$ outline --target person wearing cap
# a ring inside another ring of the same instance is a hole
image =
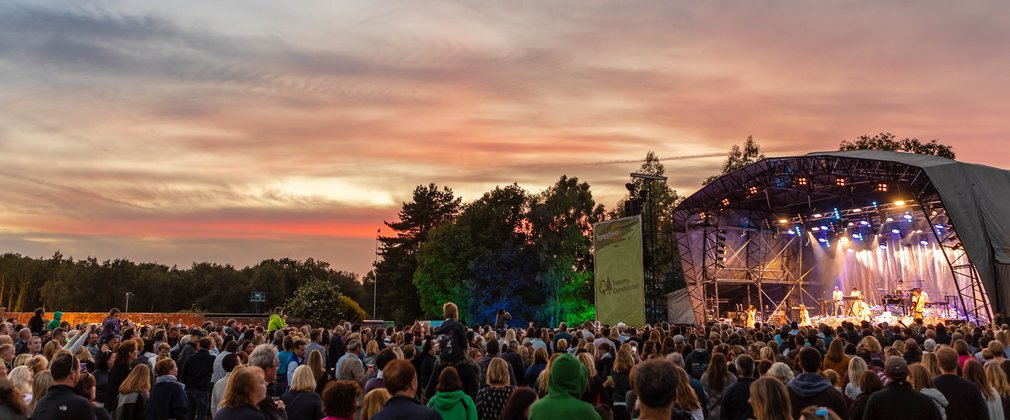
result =
[[[884,389],[875,393],[869,398],[864,413],[863,419],[868,420],[885,419],[908,418],[919,420],[941,420],[942,416],[930,397],[916,391],[907,380],[909,373],[909,368],[904,359],[898,356],[890,356],[885,362],[885,374],[889,380]],[[978,417],[982,419],[987,417]]]
[[[799,365],[802,372],[787,383],[791,402],[793,418],[799,418],[802,410],[809,406],[825,406],[844,418],[848,418],[848,407],[842,394],[826,379],[818,374],[821,366],[822,355],[815,348],[805,347],[798,352]]]

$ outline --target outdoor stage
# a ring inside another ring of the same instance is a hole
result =
[[[1006,312],[1010,287],[999,287],[1010,280],[1010,224],[1001,220],[1010,213],[1010,172],[936,157],[884,151],[854,151],[817,153],[796,157],[765,159],[715,180],[682,202],[674,212],[675,232],[692,308],[670,308],[693,311],[698,322],[728,318],[739,319],[751,305],[757,310],[756,318],[774,324],[799,320],[799,307],[807,307],[812,321],[833,324],[860,319],[829,312],[836,287],[848,296],[853,288],[858,289],[869,310],[865,319],[881,322],[911,321],[909,290],[918,289],[927,292],[925,320],[956,320],[985,323]]]

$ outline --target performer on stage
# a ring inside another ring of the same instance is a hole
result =
[[[860,299],[858,300],[862,300],[862,296],[861,292],[858,288],[854,287],[853,287],[850,293],[850,297],[854,297]]]
[[[853,311],[855,312],[855,316],[859,318],[860,321],[870,321],[872,314],[870,310],[870,306],[865,302],[861,300],[857,300],[853,305]]]
[[[838,286],[835,286],[832,295],[832,299],[833,311],[834,315],[839,316],[844,315],[844,310],[843,293]]]
[[[754,328],[756,320],[756,309],[753,305],[749,305],[748,309],[746,311],[746,328]]]
[[[918,320],[923,318],[924,311],[925,309],[925,305],[928,300],[928,295],[925,291],[920,288],[913,289],[912,308],[912,312],[914,319]]]
[[[805,305],[801,304],[799,307],[799,315],[800,319],[799,326],[812,326],[808,311]]]

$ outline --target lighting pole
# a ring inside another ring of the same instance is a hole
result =
[[[129,299],[135,295],[131,292],[126,292],[125,296],[126,300],[125,305],[125,313],[129,313]]]
[[[378,259],[379,253],[379,241],[381,230],[381,228],[377,229],[375,245],[375,251],[372,270],[373,278],[373,310],[372,315],[373,319],[379,319],[376,312],[377,310],[377,286],[376,267]]]

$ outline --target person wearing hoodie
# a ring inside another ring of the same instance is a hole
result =
[[[938,409],[942,420],[946,420],[946,408],[949,403],[945,396],[933,386],[932,380],[927,369],[920,364],[914,364],[909,366],[909,370],[908,381],[911,385],[913,389],[931,398]]]
[[[892,356],[885,361],[885,373],[889,380],[885,388],[871,396],[866,406],[863,419],[868,420],[906,418],[920,420],[938,420],[942,418],[932,398],[914,390],[907,380],[909,373],[909,367],[902,357]]]
[[[433,398],[428,402],[428,407],[435,409],[442,417],[445,420],[477,420],[477,410],[474,401],[462,391],[462,383],[456,369],[450,366],[443,369],[438,379],[437,392]]]
[[[28,329],[33,335],[37,335],[41,336],[44,331],[46,327],[46,323],[44,319],[45,309],[40,307],[34,311],[34,315],[30,319],[27,325]]]
[[[587,386],[586,370],[578,360],[565,352],[555,358],[551,367],[547,395],[532,405],[529,410],[529,420],[554,420],[563,418],[601,420],[601,418],[592,405],[581,400]]]
[[[813,348],[807,347],[800,350],[798,355],[799,363],[802,373],[793,378],[788,384],[788,389],[791,401],[793,418],[799,418],[802,410],[810,405],[827,407],[843,418],[848,418],[848,407],[842,394],[827,380],[818,374],[821,365],[822,355]]]
[[[49,322],[47,326],[47,330],[52,331],[60,327],[62,317],[63,313],[60,311],[55,311],[53,315],[54,319]]]
[[[695,348],[685,357],[686,371],[692,378],[700,380],[702,375],[707,369],[711,358],[711,354],[707,348],[707,341],[703,338],[698,338],[695,343]]]
[[[284,311],[282,307],[276,307],[273,311],[269,318],[267,336],[272,338],[274,335],[274,331],[282,330],[286,327],[286,323],[284,317]]]

